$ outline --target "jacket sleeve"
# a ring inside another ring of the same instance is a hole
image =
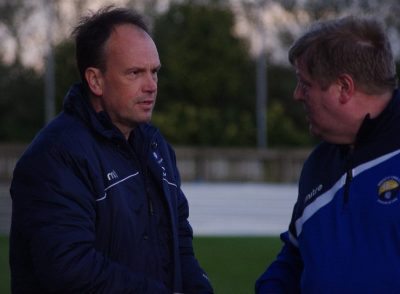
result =
[[[180,191],[180,201],[178,209],[179,209],[179,245],[181,265],[183,280],[183,293],[194,293],[198,294],[203,293],[214,293],[208,277],[204,270],[201,268],[195,256],[192,243],[193,237],[192,229],[188,221],[188,202],[182,191]]]
[[[282,248],[276,259],[256,281],[255,290],[255,294],[264,294],[271,293],[278,294],[289,293],[291,294],[300,293],[300,281],[303,265],[300,254],[296,246],[293,245],[289,240],[289,235],[288,232],[281,234],[281,239],[284,243]]]
[[[189,216],[189,205],[186,197],[181,189],[181,184],[180,175],[176,163],[175,153],[170,145],[168,145],[170,159],[173,164],[174,174],[178,189],[177,193],[178,223],[179,251],[181,267],[183,293],[204,294],[214,293],[211,283],[205,271],[201,267],[197,259],[196,259],[193,247],[193,230],[188,220]]]
[[[25,266],[30,266],[45,292],[60,293],[168,293],[162,284],[156,281],[150,280],[138,273],[131,272],[128,268],[109,259],[95,248],[96,216],[96,205],[94,193],[83,180],[85,176],[81,163],[77,164],[75,159],[69,155],[61,155],[55,152],[29,156],[20,161],[15,170],[11,190],[13,205],[12,226],[10,240],[16,246],[10,260],[12,275],[21,276],[21,272]],[[29,262],[17,258],[21,252],[29,256]],[[76,167],[80,164],[81,170]]]

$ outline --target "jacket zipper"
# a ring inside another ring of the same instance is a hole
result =
[[[351,162],[351,158],[353,154],[354,148],[354,146],[350,146],[350,149],[348,153],[347,158],[346,167],[347,165],[346,172],[346,176],[344,190],[344,207],[348,203],[350,195],[350,187],[353,177],[353,171]]]
[[[348,169],[346,173],[346,177],[344,191],[344,205],[348,205],[347,204],[349,200],[349,196],[350,185],[353,178],[353,173],[352,169]]]
[[[150,194],[147,187],[148,184],[146,180],[145,179],[146,191],[147,198],[148,204],[148,208],[150,216],[153,216],[154,214],[154,208],[152,200],[150,196]]]
[[[147,177],[149,176],[148,173],[147,167],[142,165],[142,162],[138,158],[136,153],[132,147],[128,144],[131,156],[138,166],[141,172],[145,187],[146,198],[147,200],[148,206],[148,210],[149,216],[153,216],[154,214],[154,206],[150,196],[150,194],[148,186],[149,185],[148,182]]]

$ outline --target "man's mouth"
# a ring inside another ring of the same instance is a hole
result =
[[[146,111],[151,111],[153,109],[155,102],[155,100],[153,99],[148,99],[138,102],[138,105],[143,109]]]

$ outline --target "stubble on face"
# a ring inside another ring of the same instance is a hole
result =
[[[103,94],[101,98],[104,110],[108,113],[113,123],[128,137],[130,132],[140,123],[149,122],[152,116],[152,112],[155,104],[157,92],[157,84],[158,80],[157,76],[160,66],[159,56],[154,42],[148,34],[140,29],[132,25],[121,25],[116,27],[107,44],[105,52],[106,58],[106,69],[102,76],[103,90]]]

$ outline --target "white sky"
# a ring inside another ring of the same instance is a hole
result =
[[[24,20],[25,25],[21,26],[20,33],[23,39],[22,44],[24,53],[22,59],[24,64],[35,67],[39,69],[43,68],[43,60],[49,47],[49,41],[52,40],[56,43],[69,36],[72,29],[76,23],[77,18],[90,11],[94,11],[104,5],[110,4],[121,5],[126,4],[130,0],[97,0],[89,1],[88,5],[82,11],[74,12],[73,0],[67,1],[63,1],[60,7],[60,23],[52,22],[50,17],[43,16],[47,13],[43,8],[47,9],[51,8],[51,1],[46,0],[34,1],[38,8],[28,18]],[[284,10],[279,3],[271,1],[269,4],[265,5],[263,10],[257,9],[257,15],[261,17],[261,31],[256,29],[254,24],[249,23],[239,4],[240,0],[230,0],[233,6],[237,21],[235,29],[237,35],[250,41],[250,46],[251,54],[255,55],[263,48],[262,44],[269,54],[270,62],[279,63],[287,63],[287,49],[278,37],[278,33],[283,29],[290,30],[294,36],[299,35],[303,29],[307,27],[310,21],[308,14],[304,11],[300,11],[296,16]],[[5,28],[0,26],[0,39],[2,43],[2,50],[5,52],[4,56],[6,61],[12,61],[15,56],[15,44],[9,37],[9,33]],[[393,50],[398,58],[400,50],[399,32],[395,30],[389,30],[388,32],[392,42]],[[169,0],[161,0],[158,3],[157,11],[162,11],[168,8]],[[143,5],[136,5],[139,10],[143,9]],[[383,10],[388,5],[381,5]],[[137,4],[142,1],[137,0]]]

